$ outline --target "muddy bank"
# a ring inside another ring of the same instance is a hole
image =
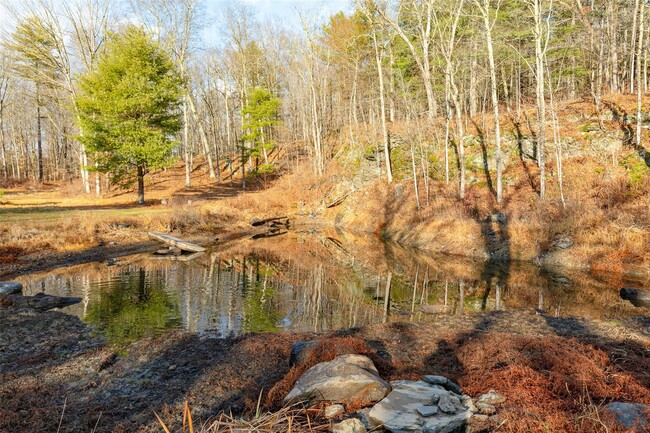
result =
[[[22,275],[84,263],[105,261],[133,254],[156,251],[162,245],[152,240],[125,243],[114,243],[107,245],[99,245],[82,250],[69,252],[63,251],[39,250],[21,252],[0,263],[0,280],[7,280]],[[215,236],[209,235],[195,235],[185,236],[188,240],[205,245],[209,245],[215,241]],[[10,255],[0,248],[0,257]],[[239,238],[239,233],[235,233],[230,236],[234,239]]]
[[[587,417],[602,404],[614,400],[632,401],[650,404],[650,319],[641,315],[611,322],[551,317],[533,310],[503,311],[456,317],[440,316],[439,320],[426,324],[395,322],[319,335],[279,333],[254,334],[232,339],[201,339],[193,334],[175,332],[122,347],[110,347],[91,329],[75,317],[59,312],[36,313],[30,310],[0,309],[0,431],[55,431],[62,418],[61,432],[94,430],[98,432],[160,431],[153,414],[156,410],[169,425],[179,426],[183,402],[188,399],[196,419],[206,420],[222,411],[249,414],[255,409],[260,392],[266,408],[273,410],[305,366],[290,371],[288,361],[292,345],[299,340],[317,338],[324,341],[324,348],[312,363],[333,358],[337,351],[327,347],[343,347],[370,355],[385,379],[416,378],[421,374],[441,374],[456,380],[468,394],[477,395],[494,388],[509,399],[501,414],[513,431],[585,431]]]

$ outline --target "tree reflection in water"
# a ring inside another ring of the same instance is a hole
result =
[[[135,341],[166,329],[179,327],[182,319],[178,306],[165,290],[166,284],[163,274],[153,272],[146,272],[144,268],[140,268],[135,272],[122,272],[99,287],[97,300],[90,305],[87,313],[86,320],[101,329],[110,343],[118,345]]]
[[[620,282],[587,273],[550,269],[519,263],[502,263],[496,260],[484,262],[456,257],[439,257],[401,248],[393,244],[351,241],[343,249],[312,237],[302,242],[287,239],[236,244],[228,249],[214,251],[188,263],[152,260],[146,255],[124,258],[122,264],[111,267],[98,263],[66,268],[20,279],[25,288],[25,294],[33,294],[44,289],[54,295],[84,297],[85,302],[65,310],[101,327],[110,341],[117,343],[132,341],[172,328],[212,336],[236,336],[247,333],[277,331],[318,332],[355,327],[390,321],[412,321],[445,320],[444,315],[469,315],[486,311],[525,308],[543,309],[551,315],[571,315],[579,317],[606,318],[637,314],[633,306],[618,297]],[[630,286],[645,287],[646,282],[630,282]]]

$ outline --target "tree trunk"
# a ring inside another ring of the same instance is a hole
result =
[[[644,11],[645,1],[641,1],[639,16],[639,35],[636,59],[637,93],[637,108],[636,141],[636,146],[641,147],[641,134],[642,112],[642,85],[641,62],[643,46],[644,22]]]
[[[183,144],[185,164],[185,187],[190,189],[191,185],[191,179],[190,175],[191,171],[191,165],[189,155],[189,130],[187,110],[187,104],[186,100],[183,100],[182,108],[183,116]]]
[[[536,70],[536,94],[538,117],[537,160],[540,171],[540,198],[545,199],[545,157],[544,153],[546,120],[545,116],[544,73],[544,51],[542,48],[542,19],[541,0],[533,0],[534,6],[535,36]]]
[[[41,114],[40,99],[40,92],[39,85],[37,82],[36,87],[36,94],[37,116],[37,152],[38,178],[38,182],[41,183],[43,182],[43,164],[42,141]]]
[[[494,118],[495,138],[495,146],[496,150],[495,155],[496,162],[497,190],[497,201],[500,205],[502,201],[502,171],[501,148],[501,142],[499,116],[499,111],[496,74],[493,50],[491,28],[489,14],[490,0],[484,0],[482,9],[486,33],[486,37],[491,84],[491,94]]]
[[[202,123],[199,119],[195,103],[193,97],[188,92],[187,97],[194,120],[196,122],[201,140],[207,160],[209,169],[209,177],[212,179],[216,178],[216,174],[208,140],[207,135],[204,128]]]
[[[633,20],[631,42],[630,54],[629,69],[629,88],[630,94],[634,94],[635,61],[635,49],[637,38],[636,39],[637,20],[640,4],[643,3],[639,0],[636,0],[633,15]]]
[[[370,30],[373,32],[373,41],[375,52],[379,82],[381,116],[381,120],[384,150],[385,162],[388,184],[392,183],[393,178],[392,174],[390,156],[389,140],[386,122],[384,88],[383,75],[383,71],[376,35],[374,30]]]
[[[95,192],[97,197],[99,197],[101,194],[101,188],[100,175],[99,171],[95,171]],[[99,167],[98,166],[98,164],[96,161],[95,163],[95,168]]]
[[[138,190],[138,194],[137,203],[141,205],[145,204],[144,193],[144,168],[142,164],[138,164],[137,167],[137,176]]]

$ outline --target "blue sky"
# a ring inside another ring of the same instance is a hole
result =
[[[302,30],[300,21],[297,10],[308,11],[307,15],[313,24],[321,23],[331,15],[339,11],[352,12],[352,0],[238,0],[250,7],[259,21],[273,20],[279,22],[288,29]],[[220,11],[232,0],[203,0],[208,20],[211,24],[205,29],[203,37],[207,45],[219,45],[220,34],[219,29],[219,19]],[[0,0],[0,22],[3,28],[2,32],[10,32],[14,25],[5,8],[6,4],[19,9],[24,0]],[[54,4],[63,3],[67,0],[51,0]],[[118,3],[122,1],[126,4],[127,0],[117,0]]]
[[[262,22],[271,20],[282,23],[288,29],[293,29],[297,31],[302,31],[298,11],[308,11],[307,16],[316,23],[322,23],[332,14],[341,11],[348,13],[353,10],[352,4],[353,0],[238,0],[250,7],[256,15],[257,19]],[[228,4],[231,0],[204,0],[205,5],[208,16],[214,23],[207,28],[204,34],[204,38],[209,45],[219,39],[219,13],[221,8]]]

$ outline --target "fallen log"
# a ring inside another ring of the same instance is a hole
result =
[[[257,227],[271,222],[283,220],[288,220],[288,216],[276,216],[274,217],[265,218],[263,219],[253,218],[250,222],[252,226]]]
[[[82,298],[76,297],[62,297],[50,295],[44,293],[40,293],[33,296],[26,296],[14,294],[0,294],[0,306],[4,307],[25,308],[32,308],[41,311],[45,311],[56,308],[61,308],[76,304],[82,301]]]
[[[345,194],[336,198],[327,204],[326,203],[325,208],[331,208],[337,206],[343,202],[349,195],[349,193],[348,193],[346,194]]]
[[[195,252],[201,252],[206,251],[204,247],[197,245],[168,234],[157,232],[149,232],[148,235],[153,239],[161,242],[184,251]]]
[[[283,235],[288,233],[288,231],[281,231],[283,232],[277,231],[272,231],[274,232],[266,231],[268,232],[259,233],[252,236],[251,239],[256,240],[256,239],[269,238],[278,236]]]

